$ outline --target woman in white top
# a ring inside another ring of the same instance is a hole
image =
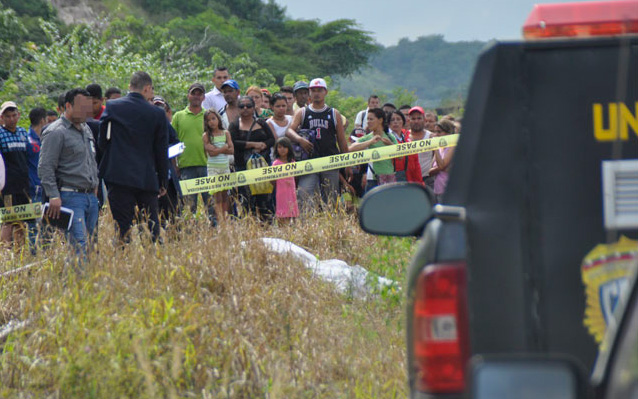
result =
[[[275,93],[272,97],[271,102],[271,107],[274,113],[275,114],[266,121],[268,123],[275,136],[275,140],[285,136],[293,118],[291,115],[286,115],[287,107],[287,101],[286,97],[279,93]],[[274,151],[275,146],[273,146],[271,157],[272,160],[276,159],[276,155]]]

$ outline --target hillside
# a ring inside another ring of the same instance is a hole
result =
[[[445,100],[454,100],[465,97],[476,61],[480,52],[489,44],[481,41],[463,42],[446,42],[440,34],[419,38],[413,41],[402,39],[397,45],[384,48],[371,59],[369,67],[349,77],[339,79],[343,94],[366,97],[373,93],[391,97],[392,90],[398,86],[414,92],[420,105],[434,106]]]

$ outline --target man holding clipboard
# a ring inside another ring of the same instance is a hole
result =
[[[98,221],[98,203],[96,195],[98,182],[97,165],[95,159],[96,146],[91,131],[84,121],[91,109],[91,98],[89,92],[79,87],[67,92],[65,96],[65,113],[43,132],[38,171],[42,186],[49,199],[48,210],[44,216],[53,219],[52,224],[58,226],[62,207],[73,210],[71,223],[68,234],[77,251],[86,254],[87,243],[93,234]]]

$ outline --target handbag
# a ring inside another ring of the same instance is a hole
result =
[[[255,149],[251,149],[253,150],[245,150],[243,153],[244,164],[248,165],[249,161],[253,154],[256,154],[264,156],[264,155],[268,154],[268,149],[261,152]],[[247,141],[251,141],[251,139],[253,131],[253,127],[257,124],[259,124],[263,129],[264,125],[257,120],[253,120],[253,121],[250,127],[245,140]],[[270,166],[266,161],[266,166]]]
[[[273,192],[273,184],[269,181],[259,183],[249,184],[249,187],[251,195],[255,195],[270,194]],[[265,167],[269,166],[264,157],[258,153],[254,153],[250,155],[250,156],[246,164],[246,168],[247,170]]]

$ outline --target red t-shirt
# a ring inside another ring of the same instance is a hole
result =
[[[406,170],[406,181],[411,182],[418,183],[424,185],[423,179],[421,173],[420,162],[419,164],[418,154],[413,154],[406,157],[399,157],[393,159],[394,168],[395,172],[402,171]],[[401,142],[407,142],[411,141],[409,137],[409,131],[403,130],[404,141],[398,141]]]

